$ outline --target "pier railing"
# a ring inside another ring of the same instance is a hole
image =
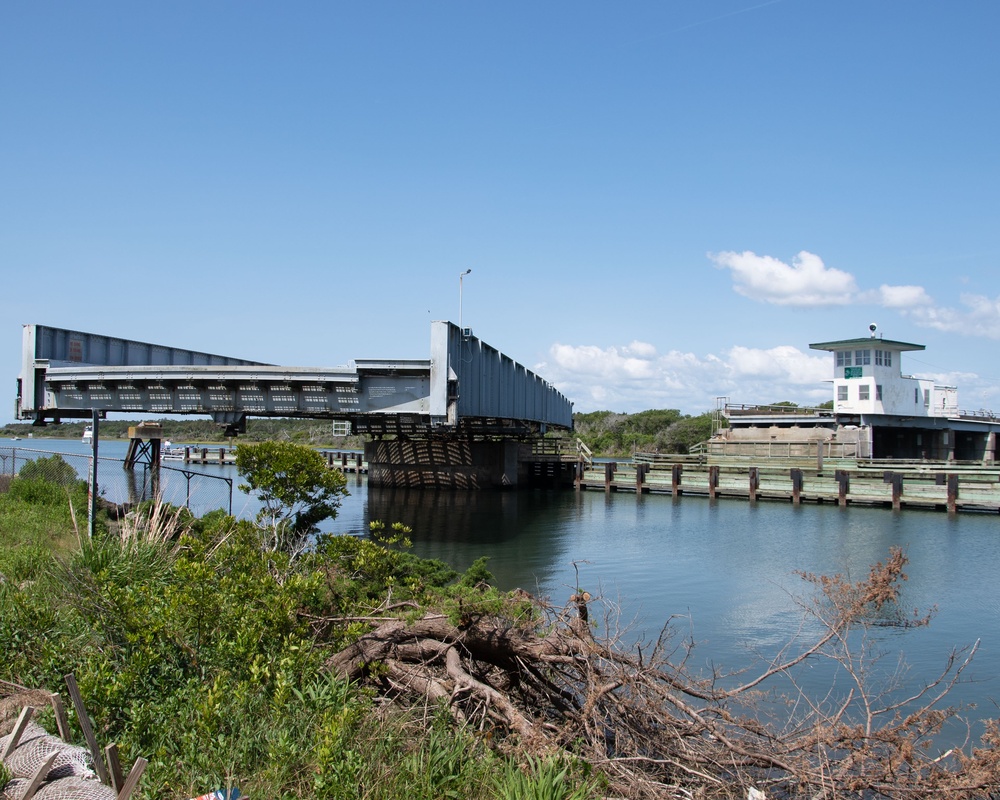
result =
[[[539,438],[532,442],[531,456],[534,461],[547,460],[566,462],[581,462],[589,466],[593,463],[593,454],[589,447],[579,439],[571,439],[566,437]]]
[[[833,416],[833,410],[828,408],[791,406],[783,405],[759,405],[727,403],[724,407],[724,416],[770,415],[768,416],[781,415]]]

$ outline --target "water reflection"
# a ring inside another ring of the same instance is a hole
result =
[[[568,557],[568,531],[575,528],[571,494],[543,492],[474,492],[367,487],[367,519],[403,523],[411,528],[415,551],[421,556],[442,559],[462,571],[482,555],[490,558],[489,567],[500,585],[511,588],[521,586],[530,590],[547,585],[558,568]]]

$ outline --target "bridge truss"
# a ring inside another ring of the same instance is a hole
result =
[[[39,325],[23,326],[22,369],[18,382],[16,417],[39,424],[112,412],[209,415],[231,435],[245,431],[247,417],[293,417],[347,421],[355,433],[413,438],[453,435],[527,437],[555,429],[572,429],[572,403],[545,380],[471,334],[447,321],[432,321],[430,359],[356,359],[351,366],[323,368],[279,366],[153,344]]]

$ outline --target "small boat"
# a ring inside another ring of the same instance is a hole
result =
[[[92,443],[93,439],[93,431],[92,426],[89,425],[85,427],[82,437],[82,442],[86,444]]]
[[[170,446],[162,448],[160,456],[161,460],[181,461],[185,461],[185,448],[178,446]]]

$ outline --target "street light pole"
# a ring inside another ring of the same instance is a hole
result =
[[[459,275],[460,285],[460,302],[459,329],[464,330],[463,325],[463,277],[471,273],[471,268],[467,269]]]

